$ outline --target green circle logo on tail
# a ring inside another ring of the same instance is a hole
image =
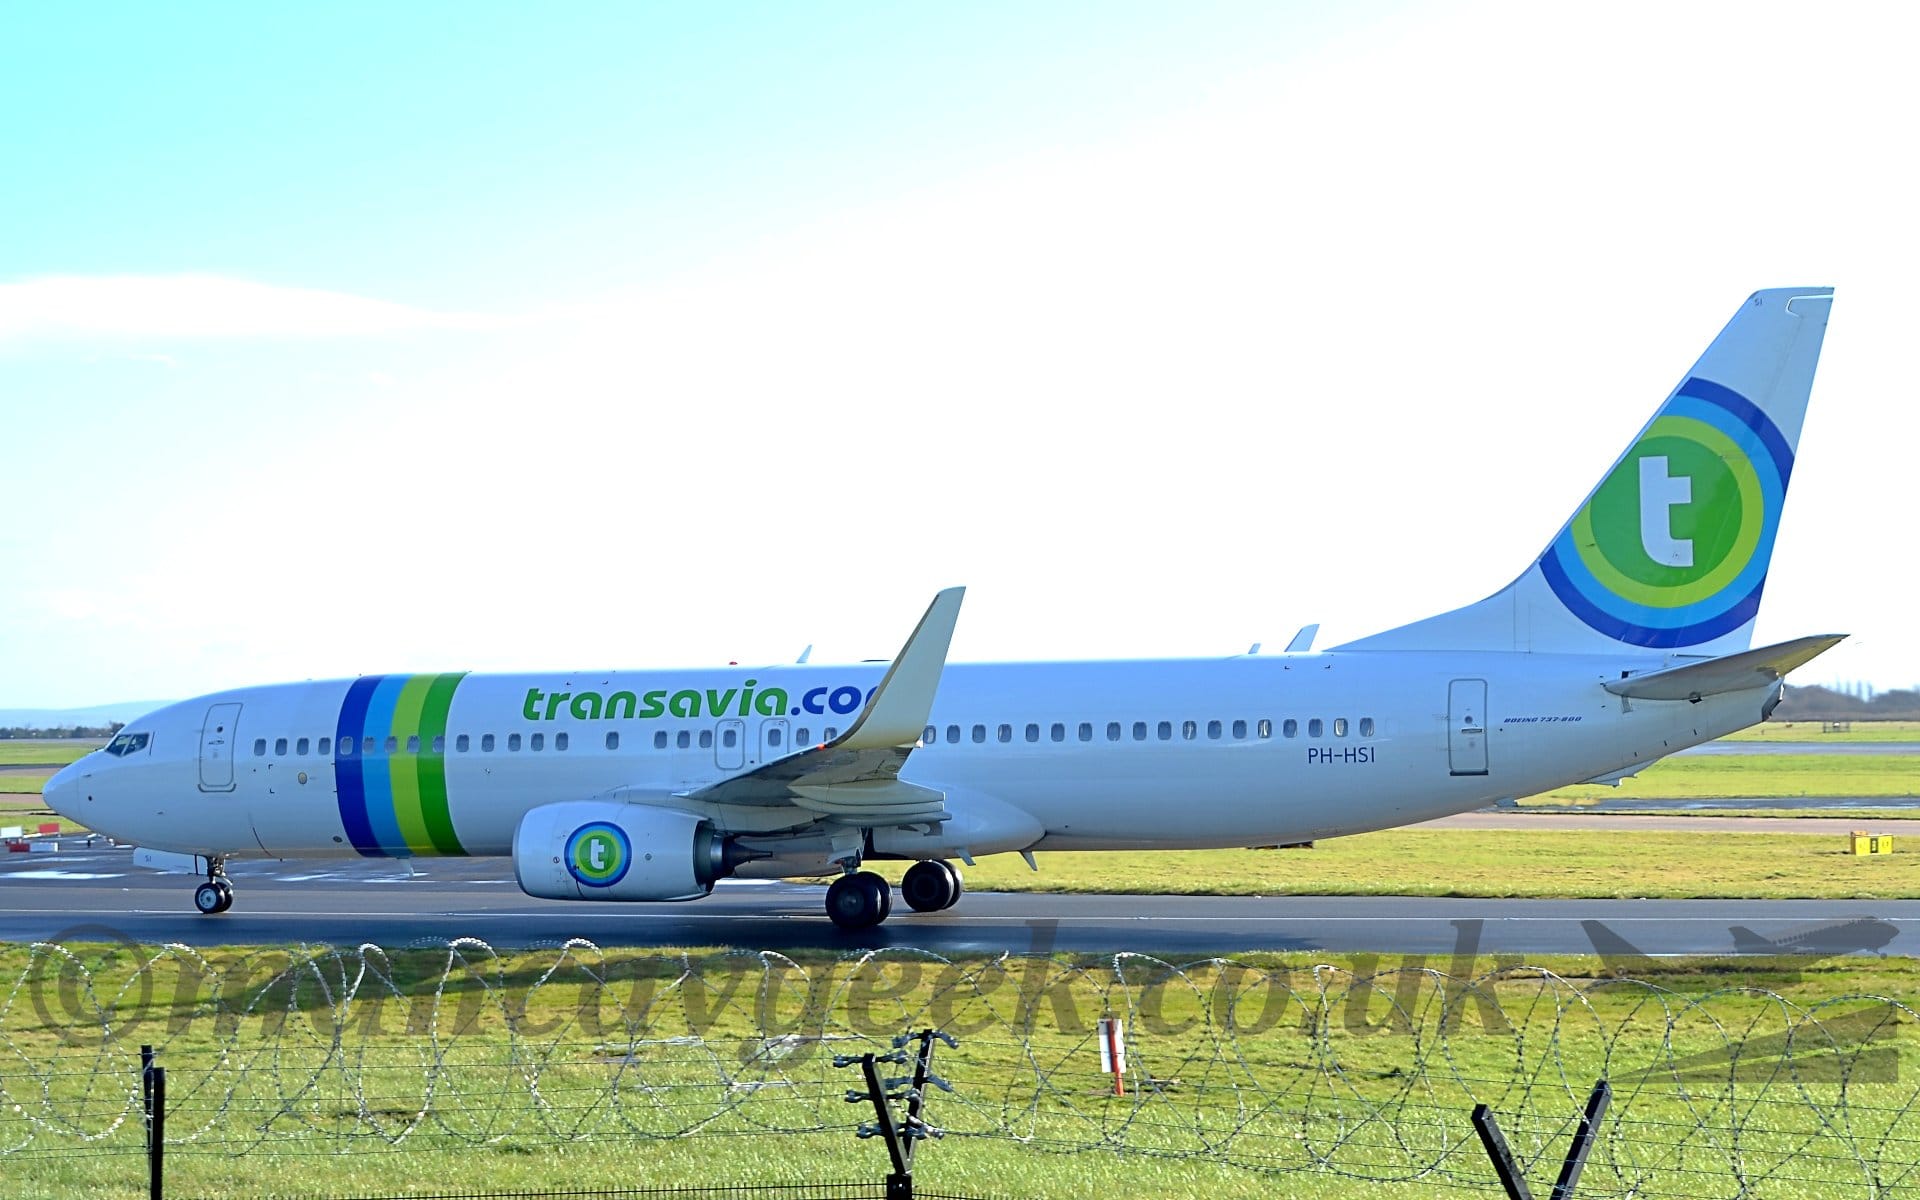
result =
[[[1686,381],[1555,541],[1540,563],[1549,585],[1569,610],[1591,627],[1627,644],[1665,648],[1695,645],[1722,636],[1751,620],[1757,611],[1792,462],[1791,448],[1766,414],[1729,388],[1695,377]]]
[[[613,886],[625,876],[632,860],[631,846],[625,831],[608,822],[592,822],[577,829],[568,838],[563,857],[569,872],[581,885],[600,888]]]

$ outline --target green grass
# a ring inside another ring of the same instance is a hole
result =
[[[41,793],[46,782],[51,776],[4,773],[0,773],[0,795],[37,795]]]
[[[63,766],[106,744],[97,740],[57,741],[0,739],[0,765],[46,765],[54,767]]]
[[[1543,1196],[1588,1083],[1604,1070],[1615,1078],[1607,1147],[1689,1144],[1682,1173],[1657,1152],[1641,1194],[1723,1194],[1733,1124],[1758,1198],[1858,1195],[1857,1150],[1896,1178],[1917,1155],[1901,1123],[1920,1079],[1920,1025],[1894,1009],[1868,1045],[1887,1064],[1840,1087],[1799,1059],[1790,1079],[1762,1060],[1737,1089],[1711,1077],[1731,1045],[1765,1044],[1814,1007],[1857,995],[1920,995],[1920,965],[1911,960],[1654,962],[1646,986],[1605,981],[1602,961],[1568,957],[1489,975],[1496,963],[1383,963],[1375,956],[1251,955],[1240,969],[1198,964],[1179,975],[1135,959],[928,962],[904,951],[869,964],[816,952],[787,959],[666,950],[561,964],[553,951],[477,960],[433,1007],[444,951],[368,957],[397,984],[386,1008],[366,1007],[381,991],[350,957],[290,970],[285,952],[208,951],[209,975],[191,977],[167,959],[141,989],[128,949],[80,949],[91,973],[23,979],[28,951],[0,950],[0,986],[23,998],[0,1012],[5,1057],[0,1126],[7,1194],[20,1200],[145,1194],[137,1122],[124,1121],[140,1041],[156,1043],[169,1083],[168,1195],[276,1198],[496,1189],[879,1179],[886,1153],[850,1129],[871,1112],[840,1101],[853,1073],[830,1068],[827,1056],[872,1044],[830,1041],[768,1066],[763,1035],[797,1028],[836,1035],[932,1023],[958,1030],[962,1045],[939,1051],[937,1067],[958,1094],[934,1093],[928,1115],[952,1135],[921,1147],[920,1188],[1031,1198],[1110,1196],[1485,1197],[1490,1176],[1466,1121],[1475,1100],[1491,1103]],[[1134,1071],[1165,1080],[1165,1089],[1112,1098],[1086,1025],[1110,1011],[1129,1017]],[[1451,1164],[1481,1187],[1356,1182],[1405,1162],[1430,1162],[1465,1140]],[[1683,1098],[1669,1078],[1637,1073],[1698,1054],[1710,1062]],[[1428,964],[1480,979],[1471,1002],[1419,970]],[[1618,1193],[1607,1150],[1589,1164],[1584,1190]],[[73,1020],[91,999],[112,1006],[104,1028]],[[1247,1163],[1306,1167],[1317,1152],[1337,1168],[1261,1172]]]
[[[1733,741],[1798,742],[1920,742],[1920,721],[1854,721],[1848,730],[1828,733],[1822,731],[1822,721],[1800,721],[1796,722],[1767,722],[1735,733],[1722,740]]]
[[[1710,835],[1684,832],[1482,831],[1401,829],[1320,841],[1312,849],[1110,853],[1039,852],[1040,872],[1031,872],[1017,855],[990,856],[963,870],[968,888],[1020,892],[1239,895],[1373,895],[1604,898],[1920,898],[1920,842],[1899,843],[1893,855],[1854,857],[1843,838],[1759,832]]]
[[[1855,797],[1866,798],[1920,796],[1920,755],[1828,755],[1783,753],[1728,756],[1675,757],[1662,760],[1616,786],[1586,784],[1558,789],[1521,802],[1565,804],[1612,798],[1654,798],[1684,800],[1739,798]]]

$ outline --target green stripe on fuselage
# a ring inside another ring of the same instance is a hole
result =
[[[417,853],[432,852],[433,846],[422,812],[421,793],[418,765],[420,753],[408,753],[407,739],[420,736],[422,709],[436,677],[431,675],[416,675],[408,678],[397,701],[391,734],[400,743],[388,762],[395,818],[409,851]],[[421,751],[430,750],[430,745],[422,738]]]
[[[422,753],[418,761],[418,795],[424,824],[434,850],[441,854],[462,855],[467,854],[457,837],[451,818],[445,771],[444,742],[440,752],[434,752],[435,740],[444,738],[452,699],[464,673],[453,673],[436,676],[425,699],[420,722]]]

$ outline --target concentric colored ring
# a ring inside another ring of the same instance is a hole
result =
[[[1792,451],[1770,417],[1735,391],[1704,379],[1689,378],[1679,389],[1548,549],[1540,564],[1548,585],[1567,608],[1593,629],[1628,644],[1658,648],[1697,645],[1738,629],[1757,613],[1792,465]],[[1686,482],[1685,499],[1641,496],[1642,459],[1661,458],[1650,468]],[[1668,545],[1677,544],[1694,557],[1680,565],[1652,558],[1649,529]]]
[[[631,845],[623,829],[608,822],[591,822],[576,829],[568,838],[563,855],[569,874],[584,886],[600,888],[611,887],[623,879],[632,862]]]

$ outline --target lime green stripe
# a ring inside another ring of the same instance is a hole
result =
[[[434,739],[444,737],[452,699],[464,672],[439,675],[433,682],[425,701],[421,719],[422,754],[418,764],[418,789],[423,819],[433,846],[440,854],[463,855],[467,853],[458,839],[452,823],[446,781],[444,750],[439,753],[433,752]]]
[[[422,813],[417,761],[420,755],[407,753],[406,744],[409,737],[419,736],[422,708],[435,677],[430,675],[416,675],[408,678],[400,693],[393,722],[392,734],[401,744],[389,762],[395,819],[410,851],[417,853],[432,851],[432,845]]]

